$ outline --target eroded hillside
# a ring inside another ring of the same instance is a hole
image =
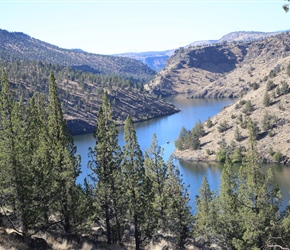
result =
[[[237,97],[248,92],[251,88],[252,84],[261,82],[271,71],[275,71],[290,60],[290,52],[289,50],[290,38],[289,34],[284,33],[279,35],[269,37],[265,39],[253,42],[238,42],[226,43],[208,46],[199,46],[178,49],[175,53],[168,61],[166,68],[160,72],[146,85],[146,89],[151,91],[158,95],[167,95],[179,93],[188,93],[195,97],[208,97],[212,98],[221,97]]]
[[[13,84],[17,97],[27,101],[36,93],[43,93],[46,100],[48,96],[48,87],[50,69],[54,72],[58,86],[59,96],[61,100],[64,114],[69,126],[72,130],[73,134],[88,133],[94,131],[96,122],[96,117],[98,110],[101,105],[103,93],[107,92],[109,98],[112,106],[114,118],[118,126],[123,124],[129,114],[134,122],[145,120],[174,113],[179,111],[171,104],[156,98],[144,91],[142,82],[138,82],[118,76],[105,76],[98,74],[85,72],[69,67],[64,67],[57,65],[48,64],[41,62],[23,62],[19,61],[7,63],[0,60],[0,67],[5,69],[12,84]]]
[[[260,154],[262,161],[271,162],[275,162],[290,163],[290,112],[290,92],[289,88],[290,84],[290,71],[289,60],[284,63],[279,65],[276,72],[271,71],[257,84],[250,87],[247,94],[237,99],[235,103],[224,108],[220,113],[210,119],[213,125],[209,127],[207,122],[203,123],[205,131],[204,136],[200,137],[200,144],[201,148],[197,150],[177,150],[173,153],[176,158],[184,159],[194,161],[217,161],[220,150],[224,150],[232,156],[238,148],[243,155],[247,147],[248,132],[247,123],[249,117],[256,124],[257,140],[257,148]],[[277,51],[278,56],[286,51]],[[270,59],[269,57],[269,64],[271,64]]]

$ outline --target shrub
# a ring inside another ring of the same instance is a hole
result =
[[[290,65],[289,63],[286,69],[287,75],[290,76]]]
[[[281,87],[281,93],[284,95],[288,93],[289,91],[289,86],[284,80]]]
[[[273,137],[275,135],[273,131],[269,130],[271,131],[268,131],[267,135],[270,137]]]
[[[237,163],[242,162],[243,156],[240,148],[236,148],[233,153],[232,158],[232,163]]]
[[[269,95],[267,91],[266,91],[264,95],[263,102],[264,106],[266,107],[270,106],[271,102],[270,96]]]
[[[278,107],[281,111],[285,111],[285,107],[280,103]]]
[[[268,153],[271,155],[269,156],[273,156],[275,152],[274,152],[272,147],[271,147],[268,149]]]
[[[206,149],[207,156],[208,155],[212,155],[212,151],[208,149]]]
[[[226,160],[227,155],[227,151],[224,149],[222,149],[218,151],[216,155],[217,157],[217,161],[220,162],[225,162]]]
[[[229,127],[228,123],[226,122],[228,121],[224,121],[220,123],[218,127],[218,132],[222,133],[222,132],[226,131]]]
[[[252,114],[250,113],[254,110],[253,105],[252,105],[250,100],[249,100],[247,101],[246,101],[243,111],[246,115]]]
[[[282,161],[283,157],[282,153],[278,151],[279,152],[274,153],[273,158],[274,162],[277,162],[278,163]]]
[[[211,119],[209,118],[211,117],[209,117],[206,123],[206,125],[209,129],[210,128],[214,125]]]
[[[272,116],[267,113],[269,112],[266,112],[263,117],[262,120],[262,128],[264,131],[268,131],[268,130],[273,128],[273,124],[274,125],[272,120]]]
[[[241,141],[242,140],[242,136],[240,131],[238,127],[237,126],[234,132],[234,137],[236,141]]]
[[[276,75],[277,75],[275,70],[271,70],[269,74],[269,77],[272,78],[276,77]]]
[[[242,105],[244,105],[246,102],[246,100],[240,100],[239,104]]]
[[[253,91],[254,90],[257,90],[259,88],[259,84],[255,82],[254,82],[252,86]]]
[[[267,91],[271,91],[274,87],[275,86],[274,82],[270,80],[270,81],[267,82],[266,89]]]
[[[276,89],[276,94],[278,98],[281,94],[281,90],[279,86],[279,84]]]

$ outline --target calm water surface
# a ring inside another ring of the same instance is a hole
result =
[[[134,124],[140,146],[143,151],[150,147],[152,136],[155,132],[160,146],[164,148],[164,158],[166,162],[174,150],[174,141],[178,136],[182,126],[190,130],[199,120],[203,122],[220,111],[224,107],[233,103],[233,99],[188,99],[183,94],[166,99],[170,102],[174,103],[181,111],[175,114]],[[193,163],[175,160],[175,163],[179,166],[185,185],[189,185],[189,191],[194,213],[194,201],[198,190],[201,186],[202,179],[205,174],[212,190],[218,190],[221,175],[222,165],[211,163]],[[273,168],[274,176],[274,183],[279,184],[284,199],[282,208],[285,208],[290,198],[289,192],[290,188],[290,167],[274,165],[267,165],[263,168],[266,173],[268,168]],[[88,148],[95,146],[95,141],[92,134],[74,136],[75,143],[82,160],[82,173],[78,180],[81,184],[84,178],[91,172],[87,167],[88,159]],[[118,127],[119,135],[119,142],[120,146],[124,145],[123,135],[124,133],[123,127]]]

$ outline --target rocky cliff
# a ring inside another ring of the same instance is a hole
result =
[[[253,83],[262,81],[264,77],[268,75],[271,70],[273,70],[289,61],[290,57],[289,45],[290,43],[290,36],[286,33],[284,33],[253,42],[234,42],[230,43],[226,42],[209,46],[198,46],[178,49],[175,53],[168,61],[166,68],[160,72],[145,86],[147,90],[151,91],[158,95],[167,95],[179,93],[189,93],[194,97],[208,97],[212,98],[221,97],[237,97],[241,94],[247,93]]]

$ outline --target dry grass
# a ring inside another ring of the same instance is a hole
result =
[[[242,114],[245,120],[249,118],[258,123],[261,130],[260,137],[257,142],[258,149],[262,157],[268,161],[273,161],[273,157],[268,153],[271,146],[274,152],[281,152],[284,156],[284,160],[290,162],[290,147],[289,138],[290,130],[290,94],[272,97],[273,91],[268,92],[272,100],[271,105],[267,107],[264,106],[263,100],[266,89],[266,85],[269,80],[273,81],[275,85],[281,87],[281,82],[285,81],[290,85],[289,77],[286,72],[290,59],[290,51],[288,47],[290,43],[290,36],[286,34],[272,37],[249,44],[237,45],[239,44],[230,44],[223,47],[223,52],[218,46],[211,49],[205,48],[189,48],[183,53],[174,55],[169,61],[168,66],[155,77],[150,84],[153,86],[163,85],[163,88],[167,88],[179,93],[191,93],[192,96],[205,97],[237,97],[237,103],[241,100],[247,101],[251,101],[254,108],[253,112],[249,115],[245,115],[243,112],[244,105],[236,109],[236,103],[223,109],[220,113],[213,117],[212,120],[215,125],[211,129],[205,126],[207,135],[200,139],[202,146],[201,150],[192,151],[188,150],[181,151],[175,150],[174,156],[185,160],[200,161],[216,161],[216,155],[207,153],[213,151],[215,152],[219,150],[219,143],[223,138],[228,144],[235,143],[237,147],[247,147],[247,139],[248,133],[247,128],[241,128],[237,118]],[[277,117],[277,122],[272,130],[272,137],[268,136],[266,131],[262,130],[262,118],[267,111],[269,115]],[[227,122],[229,126],[228,130],[222,133],[218,132],[218,126],[223,121]],[[237,126],[245,140],[239,141],[235,140],[234,135]],[[253,82],[259,84],[257,91],[252,89]],[[270,76],[270,71],[275,71],[276,76]],[[232,69],[228,70],[231,62],[235,62],[235,65],[231,65]],[[229,60],[225,61],[225,55]],[[210,60],[216,60],[215,64]],[[197,63],[192,63],[195,59]]]
[[[193,161],[199,160],[204,161],[216,161],[216,154],[208,155],[206,151],[213,151],[217,152],[219,149],[219,143],[223,138],[229,146],[233,141],[237,147],[247,147],[248,130],[241,128],[240,123],[238,120],[239,115],[243,115],[244,119],[250,118],[257,123],[261,131],[261,135],[257,142],[257,147],[260,153],[260,155],[269,161],[273,161],[273,157],[269,153],[269,149],[271,146],[274,152],[281,152],[286,158],[290,159],[290,145],[289,141],[290,129],[290,93],[275,98],[271,97],[272,104],[266,108],[263,103],[264,94],[266,90],[266,82],[262,82],[259,89],[255,90],[252,90],[242,98],[237,99],[235,103],[223,109],[220,113],[210,119],[214,122],[214,126],[210,128],[205,127],[206,135],[200,139],[202,146],[201,150],[194,151],[188,150],[180,151],[176,150],[174,153],[175,157]],[[266,112],[270,115],[277,117],[277,122],[272,130],[273,136],[271,137],[267,135],[266,131],[262,131],[262,123],[263,117]],[[244,104],[243,106],[239,105],[239,104],[241,100],[247,101],[250,100],[255,110],[248,116],[243,113]],[[276,85],[281,87],[281,81],[287,81],[289,78],[284,70],[276,77],[272,79]],[[224,121],[228,122],[229,129],[222,133],[218,132],[218,125]],[[245,139],[239,142],[235,140],[234,133],[237,126]],[[240,106],[240,108],[236,109],[236,105]],[[282,105],[284,110],[280,110]],[[271,91],[268,93],[271,95]]]

